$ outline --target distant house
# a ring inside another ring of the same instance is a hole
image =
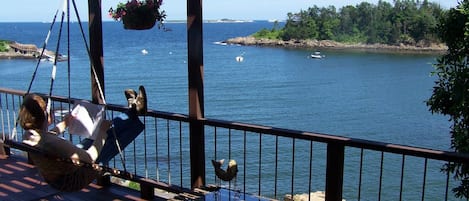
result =
[[[55,52],[47,50],[48,49],[44,50],[42,48],[38,48],[36,45],[32,44],[23,44],[15,42],[10,42],[9,46],[11,50],[10,51],[15,53],[17,55],[13,55],[13,56],[17,56],[17,58],[32,58],[30,59],[36,58],[45,59],[50,61],[54,61],[56,56]],[[65,61],[69,58],[66,58],[68,57],[61,54],[57,54],[58,58],[57,57],[57,61]],[[42,58],[41,56],[42,53]]]
[[[39,56],[38,53],[38,49],[36,45],[30,44],[22,44],[14,42],[9,44],[10,48],[11,48],[16,52],[25,55],[31,55],[35,57]]]

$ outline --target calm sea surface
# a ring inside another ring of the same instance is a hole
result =
[[[300,50],[222,45],[215,43],[233,37],[249,35],[262,28],[272,28],[273,23],[263,22],[251,23],[209,23],[204,25],[204,53],[205,117],[331,134],[408,145],[447,150],[450,144],[448,117],[430,114],[424,102],[430,97],[435,78],[430,76],[437,55],[392,54],[361,52],[322,51],[326,58],[319,60],[308,59],[313,50]],[[126,104],[122,89],[129,88],[137,89],[139,85],[146,85],[150,109],[188,114],[186,24],[166,24],[173,31],[165,32],[155,29],[147,31],[128,31],[123,29],[121,24],[113,22],[105,22],[103,26],[105,77],[107,103]],[[61,53],[71,56],[71,97],[90,99],[89,72],[89,62],[77,22],[70,25],[71,34],[70,53],[67,52],[66,31],[61,44]],[[0,60],[0,87],[26,90],[37,61],[30,60]],[[45,23],[0,23],[0,39],[5,39],[42,46],[50,25]],[[43,62],[40,66],[32,91],[44,93],[48,92],[51,63]],[[59,63],[53,94],[67,96],[67,62]],[[56,33],[51,38],[47,49],[55,50]],[[235,57],[242,54],[245,62],[236,62]],[[149,52],[145,56],[140,52],[144,49]]]
[[[435,78],[430,76],[436,56],[430,55],[388,54],[378,53],[323,51],[327,58],[320,60],[307,59],[312,51],[223,45],[215,44],[228,38],[248,35],[262,28],[272,28],[272,24],[267,22],[255,22],[253,23],[209,23],[204,25],[205,117],[237,121],[310,131],[410,145],[441,149],[449,149],[449,124],[446,117],[431,114],[424,102],[430,96]],[[165,32],[155,29],[147,31],[127,31],[121,28],[121,24],[113,22],[105,22],[103,29],[106,89],[107,101],[111,103],[125,104],[122,89],[131,87],[136,89],[140,84],[145,85],[150,96],[149,107],[153,109],[188,114],[187,88],[187,75],[186,24],[166,24],[173,31]],[[90,98],[89,75],[89,62],[77,22],[70,25],[71,39],[70,45],[71,71],[71,93],[73,97]],[[26,90],[37,61],[21,60],[0,60],[0,86],[17,89]],[[46,23],[0,23],[0,38],[42,46],[50,25]],[[38,75],[33,85],[33,91],[48,93],[51,64],[41,63]],[[57,80],[54,86],[54,94],[68,96],[66,61],[59,64]],[[54,51],[58,33],[54,30],[47,48]],[[62,36],[61,53],[67,54],[66,30]],[[244,54],[244,62],[236,62],[235,57]],[[144,49],[148,51],[147,56],[140,53]]]

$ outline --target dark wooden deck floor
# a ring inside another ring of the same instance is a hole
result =
[[[60,192],[47,185],[33,165],[28,164],[26,159],[24,156],[14,155],[8,157],[0,154],[0,200],[5,201],[21,201],[25,200],[52,201],[64,200],[79,201],[90,200],[94,201],[125,200],[144,200],[140,198],[140,192],[117,185],[113,184],[108,187],[103,187],[93,183],[80,191],[71,193],[65,192]],[[154,200],[167,200],[162,198],[157,198]]]
[[[0,201],[91,201],[134,201],[145,200],[140,197],[140,191],[135,190],[114,184],[104,187],[92,182],[88,187],[76,192],[61,192],[49,186],[40,175],[37,169],[32,165],[27,162],[27,158],[19,153],[8,156],[0,154]],[[211,192],[200,189],[196,191],[205,195],[200,198],[191,194],[185,193],[176,194],[157,190],[155,192],[155,200],[172,200],[170,201],[202,199],[206,201],[225,200],[267,201],[272,199],[263,198],[221,188],[217,191],[218,193]]]

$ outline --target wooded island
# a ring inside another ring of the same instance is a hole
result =
[[[264,45],[309,48],[308,47],[375,49],[404,50],[446,51],[446,47],[439,38],[437,31],[439,22],[446,17],[448,12],[442,8],[439,4],[430,2],[426,0],[422,1],[408,0],[395,0],[393,5],[388,2],[380,0],[377,4],[363,2],[355,6],[349,5],[343,7],[338,10],[333,6],[319,8],[314,6],[296,13],[288,13],[286,23],[281,29],[278,22],[274,23],[273,29],[263,29],[255,33],[250,37],[230,39],[225,42],[249,45]]]

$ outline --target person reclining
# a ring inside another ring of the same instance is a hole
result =
[[[123,149],[131,142],[143,131],[144,125],[137,116],[144,115],[147,110],[147,104],[146,93],[144,87],[140,86],[138,95],[134,90],[130,89],[125,90],[125,95],[129,104],[129,108],[123,116],[116,117],[112,121],[104,120],[91,136],[82,140],[79,144],[76,145],[69,141],[64,139],[57,135],[64,132],[71,122],[72,116],[66,115],[63,121],[56,124],[54,128],[48,130],[49,126],[52,122],[52,116],[47,112],[45,100],[40,96],[36,94],[29,94],[24,97],[19,114],[19,122],[21,126],[25,131],[23,137],[23,142],[40,150],[46,155],[55,157],[46,157],[40,154],[30,153],[30,157],[39,170],[45,181],[55,188],[64,191],[73,191],[81,189],[93,181],[97,175],[97,171],[90,171],[91,168],[80,168],[80,166],[72,163],[58,162],[57,158],[61,159],[65,158],[75,162],[78,161],[90,164],[101,163],[106,164],[119,153],[116,143],[116,137],[120,147]]]

